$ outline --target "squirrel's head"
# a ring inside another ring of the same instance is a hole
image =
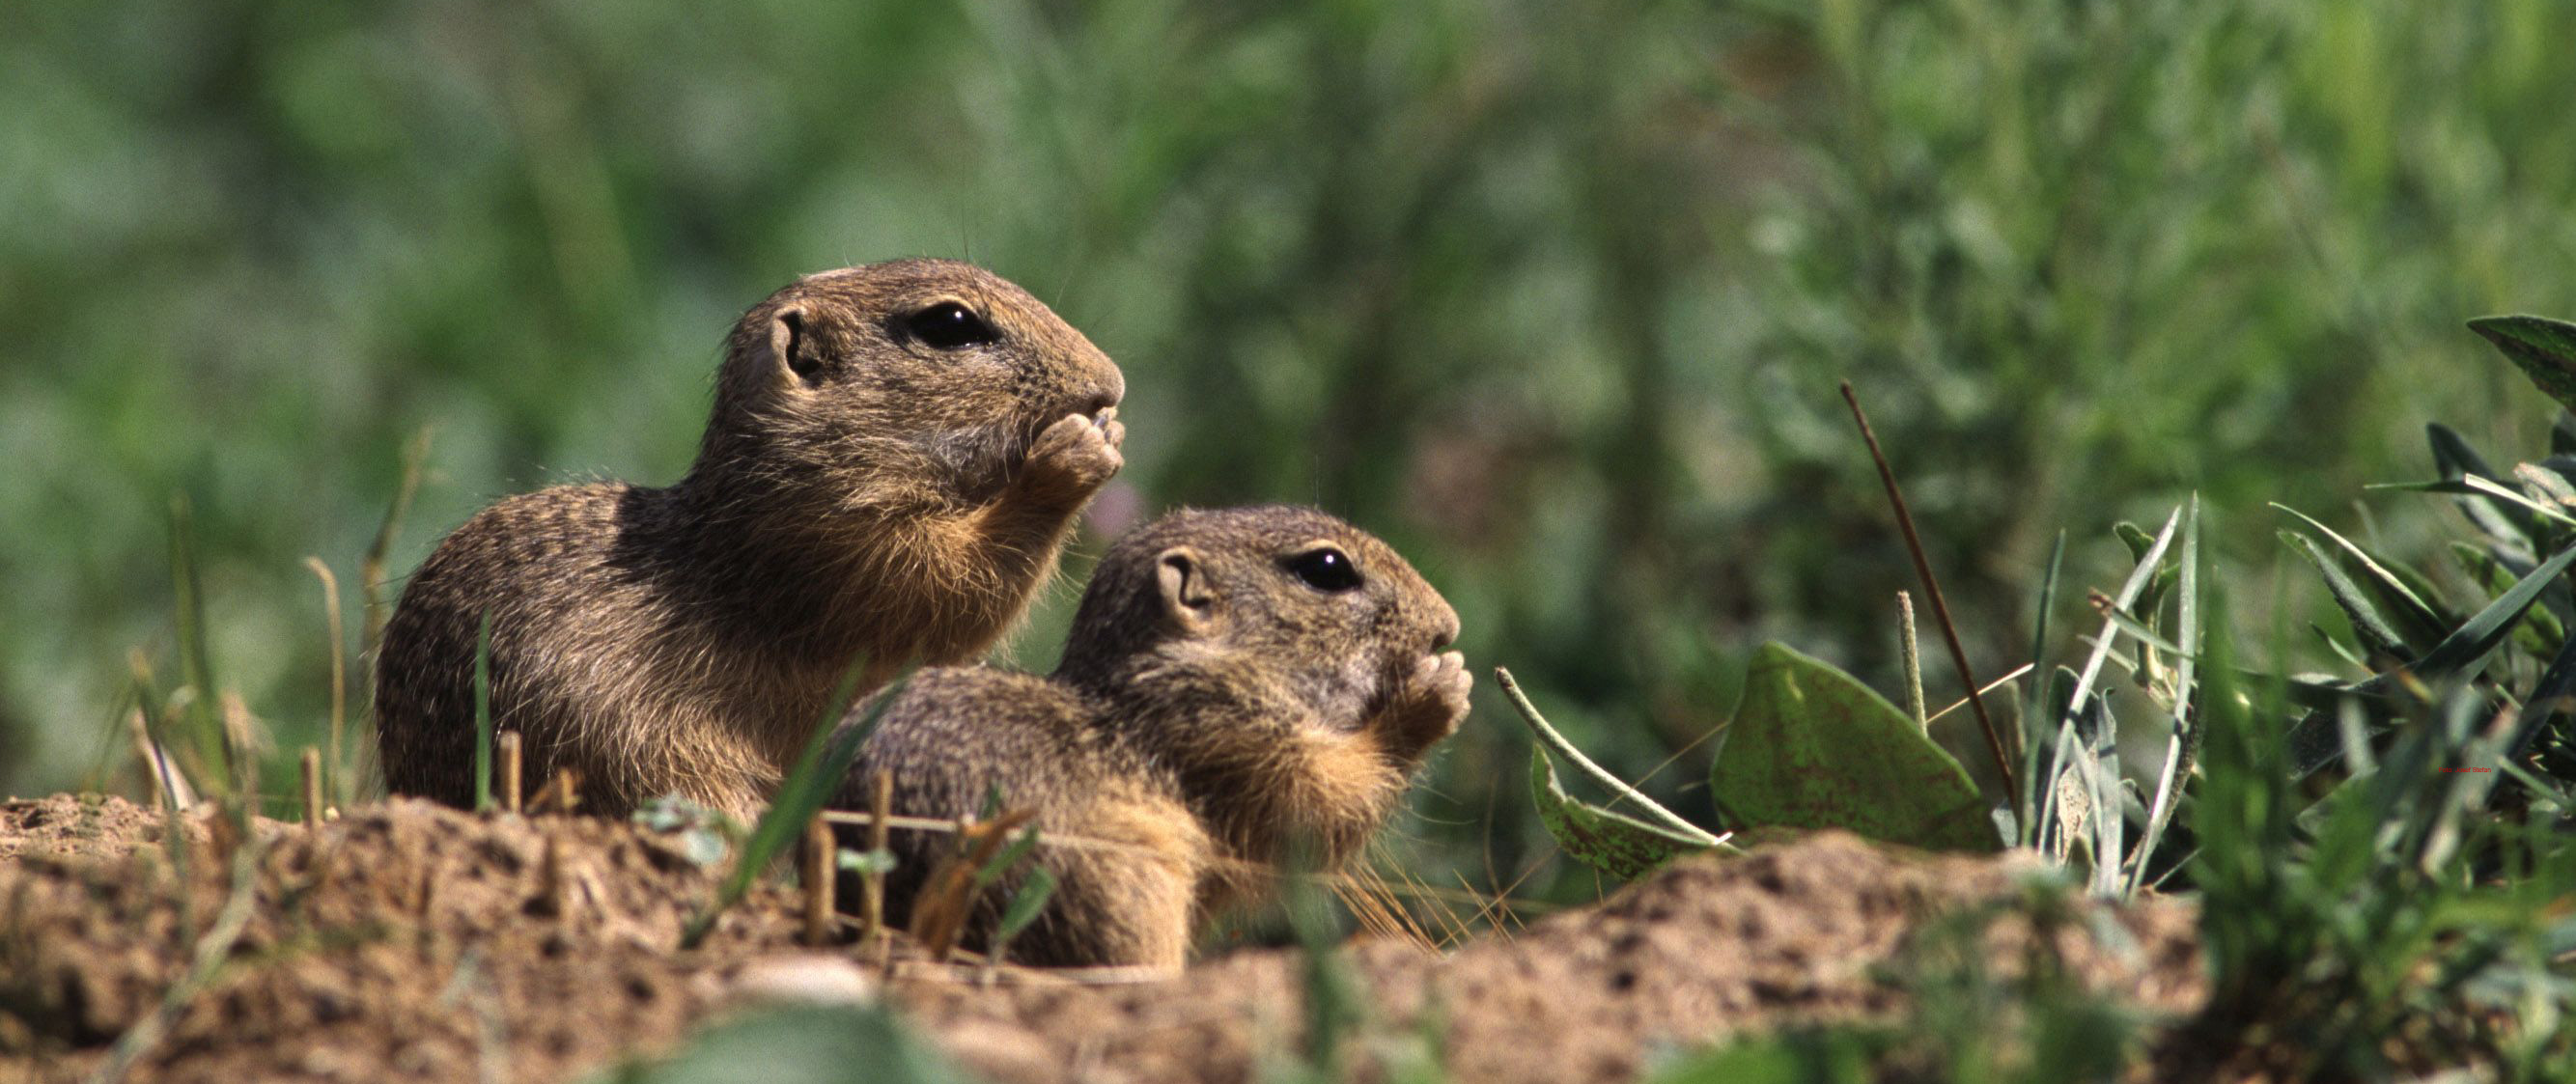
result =
[[[1110,682],[1152,672],[1187,677],[1196,670],[1217,670],[1222,677],[1275,677],[1280,690],[1306,701],[1333,726],[1355,727],[1385,704],[1402,676],[1455,641],[1461,627],[1453,609],[1401,556],[1374,536],[1323,512],[1294,505],[1175,511],[1131,533],[1114,545],[1096,566],[1069,636],[1061,674],[1078,682]]]
[[[899,479],[939,496],[978,498],[1005,484],[1040,430],[1070,414],[1097,414],[1121,401],[1122,373],[1088,339],[1019,287],[974,265],[917,258],[812,274],[782,289],[744,314],[728,340],[701,462],[720,461],[781,481],[812,481],[865,500],[873,479]]]

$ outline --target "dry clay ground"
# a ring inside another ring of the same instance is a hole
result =
[[[225,855],[242,847],[228,825],[189,824],[186,877],[175,870],[162,815],[116,798],[63,796],[0,805],[0,1080],[87,1080],[129,1058],[128,1080],[557,1081],[672,1048],[695,1026],[798,989],[810,996],[883,997],[962,1064],[1000,1081],[1242,1081],[1299,1044],[1304,957],[1293,951],[1238,951],[1167,981],[1081,984],[1029,973],[988,988],[917,966],[880,985],[872,949],[802,947],[797,905],[784,890],[758,890],[697,950],[680,949],[681,930],[715,885],[675,840],[626,824],[576,817],[477,816],[407,800],[359,809],[318,829],[263,820],[254,826],[255,873],[240,880]],[[1359,941],[1344,954],[1368,1001],[1352,1065],[1372,1076],[1367,1036],[1437,1035],[1454,1080],[1565,1082],[1632,1080],[1660,1054],[1783,1023],[1885,1016],[1903,1003],[1881,966],[1936,915],[2013,893],[2018,860],[1918,856],[1827,833],[1734,859],[1682,861],[1586,910],[1557,915],[1438,956],[1400,941]],[[2185,1012],[2203,995],[2191,909],[2154,899],[2106,914],[2130,945],[2095,945],[2079,921],[2056,934],[2083,981],[2151,1010]]]

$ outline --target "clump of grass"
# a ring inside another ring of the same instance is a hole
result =
[[[187,721],[186,732],[195,753],[196,777],[201,784],[214,783],[216,795],[223,796],[236,779],[234,760],[237,753],[218,714],[215,674],[205,631],[204,607],[193,538],[193,515],[185,495],[173,495],[170,506],[169,539],[179,662]]]

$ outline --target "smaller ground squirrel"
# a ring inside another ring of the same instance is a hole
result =
[[[1324,869],[1341,864],[1386,820],[1430,747],[1453,732],[1467,713],[1471,679],[1452,643],[1460,629],[1454,610],[1399,556],[1376,538],[1318,510],[1277,506],[1176,512],[1122,538],[1099,563],[1080,605],[1059,670],[1045,677],[981,667],[923,669],[888,706],[832,802],[839,809],[866,810],[877,771],[892,773],[896,814],[947,819],[980,813],[996,789],[1008,808],[1035,810],[1040,831],[1075,838],[1036,852],[1059,886],[1043,913],[1008,949],[1015,962],[1058,966],[1119,964],[1179,968],[1199,917],[1246,898],[1302,844]],[[901,924],[929,871],[956,847],[951,834],[897,829],[890,839],[900,863],[886,885],[888,920]],[[968,923],[967,945],[981,945],[1014,885],[982,893]],[[864,827],[842,827],[843,846],[864,846]]]
[[[665,489],[613,483],[561,486],[500,501],[450,534],[412,577],[386,630],[376,668],[378,733],[388,788],[463,805],[473,795],[475,660],[480,629],[490,621],[490,706],[497,727],[523,731],[531,785],[565,769],[578,772],[582,809],[615,816],[654,796],[672,792],[748,820],[757,814],[856,659],[868,659],[870,688],[905,662],[960,663],[984,651],[1014,623],[1049,575],[1080,510],[1119,468],[1121,373],[1081,334],[1019,288],[970,264],[910,259],[807,276],[747,311],[729,337],[701,450],[686,477]]]

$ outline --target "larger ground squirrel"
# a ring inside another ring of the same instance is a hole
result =
[[[1429,748],[1454,731],[1468,710],[1469,676],[1451,644],[1460,629],[1453,609],[1392,549],[1351,525],[1310,508],[1261,507],[1173,513],[1119,541],[1098,565],[1078,611],[1060,669],[1047,678],[980,667],[924,669],[888,705],[833,802],[843,809],[868,809],[875,772],[892,774],[894,812],[946,819],[977,813],[997,790],[1006,807],[1034,809],[1041,832],[1064,838],[1036,852],[1059,886],[1040,918],[1009,947],[1014,960],[1045,965],[1124,964],[1179,967],[1198,917],[1243,898],[1304,844],[1318,869],[1341,864],[1386,820]],[[947,834],[898,830],[890,837],[900,863],[886,886],[891,921],[902,922],[927,872],[955,847]],[[970,944],[991,930],[1009,885],[981,897],[968,928]],[[843,828],[845,846],[862,830]]]
[[[609,482],[549,488],[493,504],[447,537],[411,579],[387,628],[376,668],[377,729],[389,788],[462,804],[473,794],[475,663],[479,633],[489,618],[490,703],[497,726],[522,730],[531,776],[577,770],[584,809],[617,816],[648,797],[672,792],[746,818],[757,812],[856,659],[869,659],[869,688],[909,659],[952,664],[981,654],[1013,624],[1051,571],[1081,508],[1119,468],[1121,373],[1083,336],[1018,287],[969,264],[913,259],[811,275],[781,290],[745,314],[729,337],[701,450],[686,477],[664,489]]]

